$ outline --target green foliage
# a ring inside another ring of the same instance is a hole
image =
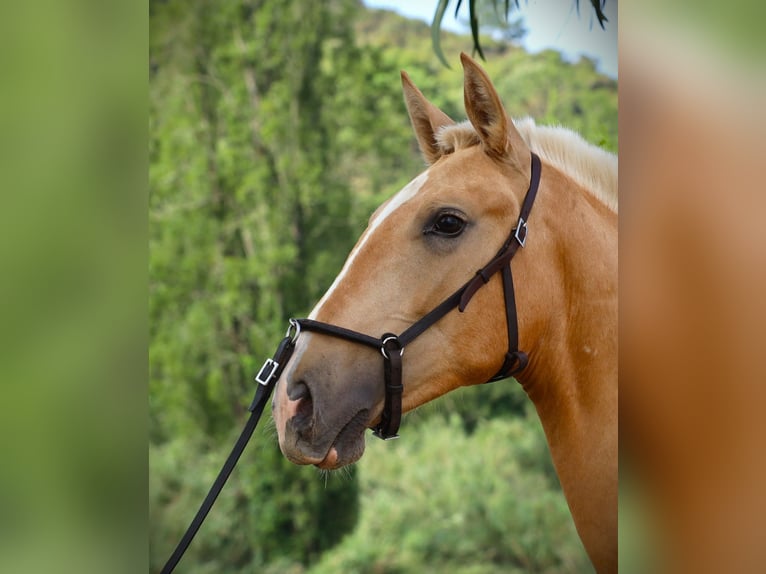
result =
[[[297,467],[283,457],[272,437],[262,431],[256,434],[205,523],[184,557],[185,572],[220,572],[235,568],[251,571],[276,563],[293,562],[300,565],[316,561],[322,552],[336,544],[340,533],[350,531],[356,523],[359,508],[358,484],[354,467],[326,482],[315,468]],[[177,543],[214,480],[238,433],[232,433],[215,446],[190,443],[185,436],[150,448],[150,560],[153,571],[158,571]]]
[[[488,61],[482,63],[496,86],[508,113],[513,117],[531,116],[540,124],[566,126],[578,132],[589,142],[614,152],[618,150],[617,117],[617,81],[597,73],[593,61],[583,58],[575,64],[565,63],[560,53],[550,50],[532,55],[508,42],[486,38],[482,45]],[[387,57],[398,62],[399,68],[405,69],[424,95],[454,119],[464,119],[462,77],[459,71],[444,68],[430,52],[429,28],[426,24],[405,19],[392,13],[379,11],[364,11],[356,26],[359,39],[376,47],[383,43],[393,44],[387,51]],[[459,53],[466,50],[466,37],[444,32],[441,35],[441,47],[449,63],[457,63]]]
[[[151,3],[150,182],[150,508],[152,569],[156,570],[173,548],[216,475],[242,423],[259,363],[273,352],[290,316],[304,316],[332,281],[373,209],[423,168],[402,100],[398,71],[405,68],[427,96],[456,120],[464,117],[461,74],[441,67],[431,51],[428,26],[387,12],[363,10],[356,1],[268,3],[171,0]],[[319,561],[316,572],[506,572],[515,569],[557,572],[577,571],[583,562],[542,436],[526,409],[526,397],[513,380],[454,392],[406,418],[407,437],[398,444],[372,442],[358,467],[328,476],[289,463],[281,456],[272,433],[259,430],[184,560],[184,572],[254,571],[303,573]],[[554,51],[532,56],[505,42],[486,39],[487,67],[511,114],[574,127],[592,142],[617,149],[616,82],[598,75],[587,59],[570,66]],[[465,38],[444,33],[441,45],[451,62],[465,46]]]
[[[533,413],[521,418],[482,421],[471,436],[464,434],[459,416],[431,418],[405,440],[390,444],[368,442],[368,452],[359,464],[364,504],[358,528],[337,547],[325,555],[309,574],[347,573],[351,574],[372,572],[389,574],[470,572],[477,574],[507,572],[581,573],[592,570],[575,531],[567,506],[554,482],[543,469],[549,456],[541,427]]]
[[[351,1],[325,5],[300,2],[254,5],[202,1],[153,4],[152,33],[150,251],[150,429],[153,442],[153,561],[167,555],[169,539],[177,539],[226,455],[219,445],[229,445],[250,396],[258,359],[271,355],[289,316],[303,314],[331,280],[359,230],[351,225],[352,204],[347,175],[337,169],[343,147],[333,111],[321,104],[333,101],[338,75],[346,71],[326,64],[331,55],[355,50],[349,23],[356,4]],[[224,502],[205,526],[214,536],[194,540],[198,548],[188,560],[214,572],[230,566],[259,565],[287,556],[305,563],[312,560],[354,526],[358,501],[353,472],[346,484],[333,483],[326,488],[314,469],[299,469],[286,462],[271,439],[259,458],[258,471],[243,463],[239,487],[230,485]]]

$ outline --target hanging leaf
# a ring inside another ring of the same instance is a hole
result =
[[[476,0],[469,0],[469,10],[470,24],[474,45],[474,51],[478,53],[482,60],[486,60],[481,47],[479,37],[479,32],[478,19],[476,13],[475,6]]]
[[[440,45],[440,35],[441,25],[449,0],[439,0],[432,24],[431,28],[432,44],[434,51],[439,59],[445,67],[450,68],[450,67],[444,55]]]
[[[431,27],[432,43],[434,51],[441,62],[448,68],[450,67],[444,55],[440,45],[440,34],[441,24],[450,0],[439,0],[434,18]],[[479,21],[476,6],[477,0],[469,0],[470,27],[472,36],[474,53],[478,53],[481,58],[485,60],[479,37]],[[603,10],[606,4],[606,0],[590,0],[600,27],[605,30],[605,23],[609,21]],[[505,19],[507,23],[511,5],[511,0],[503,0],[505,11]],[[455,9],[456,20],[463,0],[457,0]],[[580,0],[573,0],[579,18],[580,13],[579,8]],[[493,0],[493,5],[497,14],[500,0]],[[513,4],[519,9],[519,0],[513,0]]]
[[[608,21],[603,11],[603,8],[605,5],[606,0],[591,0],[591,4],[595,10],[597,18],[602,29],[605,29],[604,22]],[[578,5],[580,1],[578,0]]]
[[[510,23],[509,22],[510,0],[505,0],[505,17],[506,23]],[[521,9],[520,8],[518,0],[514,0],[514,4],[517,10]],[[495,7],[497,7],[497,0],[495,0]]]

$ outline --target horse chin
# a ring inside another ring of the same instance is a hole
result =
[[[355,462],[363,455],[365,447],[364,433],[367,428],[369,413],[368,409],[362,409],[341,429],[324,459],[315,465],[322,470],[334,470]]]
[[[321,462],[314,465],[321,470],[336,470],[355,462],[361,457],[364,451],[364,441],[362,436],[358,442],[361,447],[338,451],[338,447],[332,446],[325,459]]]
[[[332,470],[338,468],[339,456],[338,452],[336,447],[332,447],[322,462],[315,464],[319,469],[326,470]]]
[[[313,420],[308,421],[304,415],[299,414],[288,419],[280,436],[280,447],[284,455],[292,462],[299,465],[314,465],[323,470],[330,470],[337,469],[357,461],[363,455],[365,447],[365,440],[364,435],[369,423],[369,409],[361,409],[337,430],[327,429],[318,432]]]

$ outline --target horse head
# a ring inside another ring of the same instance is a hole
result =
[[[428,168],[373,213],[369,223],[331,287],[311,312],[308,318],[375,335],[402,332],[447,297],[498,251],[514,222],[530,181],[530,150],[507,114],[485,71],[463,54],[465,102],[469,122],[457,124],[425,98],[403,71],[402,82],[407,110]],[[380,353],[347,341],[314,333],[302,333],[291,361],[279,381],[273,408],[281,449],[292,462],[334,468],[356,461],[364,451],[364,431],[380,419],[385,395]],[[406,412],[457,387],[484,382],[501,368],[507,345],[502,287],[499,281],[490,281],[461,313],[451,312],[406,347],[402,409]]]

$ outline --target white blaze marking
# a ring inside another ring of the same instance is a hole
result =
[[[341,271],[328,290],[313,309],[308,318],[315,320],[320,309],[338,286],[346,275],[348,271],[351,267],[356,257],[371,236],[387,217],[415,196],[428,179],[428,171],[425,171],[412,181],[399,192],[389,201],[381,212],[376,215],[363,235],[362,239],[349,255]]]

